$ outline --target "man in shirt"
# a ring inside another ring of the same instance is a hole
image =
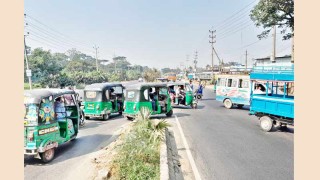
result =
[[[56,97],[56,100],[54,104],[55,108],[55,112],[57,116],[58,121],[60,118],[60,120],[64,118],[65,118],[66,114],[66,111],[64,105],[64,101],[62,97],[58,97],[57,99]]]

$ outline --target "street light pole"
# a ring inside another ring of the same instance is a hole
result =
[[[216,35],[213,34],[217,31],[215,30],[209,30],[209,33],[212,35],[209,35],[210,40],[209,41],[210,45],[211,43],[211,51],[212,65],[212,71],[214,71],[214,45],[213,45],[216,41],[215,42]]]
[[[24,35],[24,48],[25,46],[24,51],[26,63],[27,68],[26,73],[28,77],[29,83],[29,87],[31,91],[32,88],[32,83],[31,74],[31,70],[29,69],[29,65],[27,55],[26,45],[25,38],[26,35]]]
[[[96,70],[99,71],[98,66],[98,61],[97,56],[98,50],[99,46],[98,48],[95,44],[93,48],[95,49],[96,59]]]

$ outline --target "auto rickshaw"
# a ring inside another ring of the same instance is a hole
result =
[[[126,91],[124,105],[124,116],[126,116],[128,120],[133,120],[136,115],[137,115],[142,107],[146,107],[151,111],[151,115],[164,114],[168,117],[172,116],[173,112],[172,110],[171,101],[166,83],[143,83],[141,84],[137,84],[126,87]]]
[[[36,158],[42,159],[43,162],[48,162],[54,159],[55,150],[59,145],[76,139],[79,129],[79,109],[77,101],[78,96],[79,95],[72,90],[58,89],[37,89],[33,90],[28,90],[24,92],[24,107],[25,112],[24,119],[24,155],[32,155]]]
[[[197,104],[198,102],[191,88],[189,83],[185,82],[176,82],[174,83],[169,83],[167,84],[170,94],[172,102],[175,105],[179,105],[190,106],[195,109],[197,108]],[[180,91],[180,93],[176,92],[179,91]]]
[[[119,83],[94,83],[96,84],[87,85],[84,90],[84,110],[85,118],[88,119],[94,117],[101,118],[105,120],[109,119],[111,114],[114,113],[119,113],[121,116],[123,109],[123,91],[124,87]]]

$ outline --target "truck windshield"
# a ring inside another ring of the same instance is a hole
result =
[[[38,121],[38,116],[39,108],[37,104],[24,104],[25,108],[24,107],[25,111],[24,120],[24,125],[27,126],[36,126]]]

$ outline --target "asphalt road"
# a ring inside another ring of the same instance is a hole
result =
[[[114,115],[110,119],[106,121],[98,120],[87,120],[85,126],[86,127],[81,128],[78,136],[76,140],[72,142],[69,142],[58,147],[56,151],[55,158],[52,162],[45,164],[41,160],[31,157],[25,156],[24,161],[24,179],[28,179],[32,180],[41,179],[41,180],[48,179],[67,179],[72,177],[72,173],[75,173],[74,169],[84,161],[90,154],[95,152],[106,146],[109,142],[108,141],[117,130],[123,125],[130,122],[120,116]]]
[[[224,108],[222,103],[215,100],[215,96],[212,89],[205,88],[203,100],[199,100],[198,109],[195,110],[187,108],[178,108],[174,109],[174,113],[178,118],[200,175],[202,179],[219,179],[217,180],[236,179],[251,180],[290,179],[294,179],[294,130],[290,128],[284,132],[264,132],[260,129],[257,117],[247,115],[249,106],[242,109],[235,108],[231,109]]]

